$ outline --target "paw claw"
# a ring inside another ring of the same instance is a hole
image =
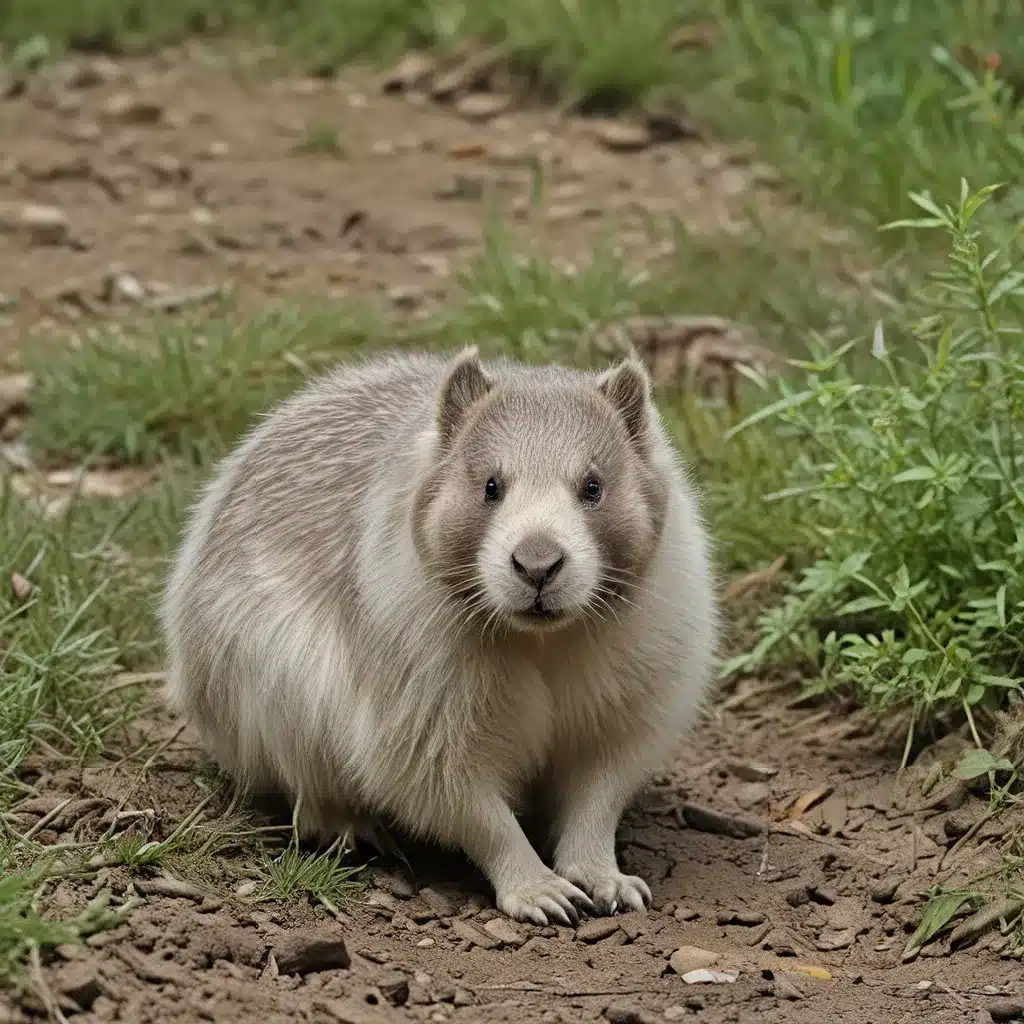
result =
[[[620,872],[602,872],[579,869],[568,869],[563,875],[589,894],[594,909],[590,912],[602,915],[611,915],[633,911],[642,912],[650,907],[652,898],[651,892],[646,882],[637,876],[626,875]]]
[[[571,883],[552,872],[551,873],[499,892],[497,900],[498,908],[510,917],[519,921],[544,925],[556,923],[571,927],[579,923],[578,905],[587,908],[592,905],[588,896]]]

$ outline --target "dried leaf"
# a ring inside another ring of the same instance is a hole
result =
[[[21,574],[13,571],[10,575],[10,581],[13,593],[16,600],[22,603],[28,600],[35,588],[34,584]]]
[[[437,69],[437,60],[421,52],[413,51],[404,56],[395,67],[385,78],[381,84],[382,92],[400,92],[421,87]]]
[[[507,61],[507,49],[500,45],[469,54],[457,67],[434,75],[429,90],[433,99],[441,101],[451,99],[455,96],[469,90],[488,87],[490,76],[501,65]]]
[[[697,22],[680,26],[673,31],[668,40],[668,45],[671,52],[678,52],[685,49],[698,48],[706,49],[710,47],[713,39],[714,31],[714,25],[709,22]]]
[[[830,972],[824,968],[812,965],[796,964],[791,965],[787,965],[786,970],[800,973],[821,980],[831,980],[832,976]]]
[[[828,796],[832,791],[832,785],[825,784],[798,797],[790,809],[787,816],[790,820],[795,821],[802,817],[809,809]]]
[[[483,142],[471,142],[467,141],[453,145],[448,149],[447,154],[450,158],[457,159],[467,159],[484,156],[488,150]]]
[[[640,315],[596,328],[590,338],[597,350],[608,356],[634,351],[646,363],[657,387],[681,390],[714,398],[716,394],[734,409],[738,404],[738,378],[752,373],[763,378],[776,363],[776,355],[763,346],[738,325],[718,316],[646,316]]]
[[[144,488],[153,482],[156,475],[152,470],[127,467],[115,469],[86,472],[81,469],[64,469],[52,471],[46,475],[46,481],[50,486],[77,489],[83,497],[120,498]]]
[[[778,576],[787,561],[785,555],[779,557],[769,566],[755,570],[738,579],[731,582],[725,591],[726,600],[736,600],[744,596],[752,590],[770,583]]]
[[[1019,916],[1024,908],[1024,901],[1008,898],[983,908],[967,918],[954,928],[950,935],[950,948],[956,949],[969,944],[990,928],[1002,921],[1011,922]]]
[[[27,406],[28,398],[34,384],[34,376],[29,373],[20,373],[0,377],[0,417],[6,417],[15,412],[23,410]]]

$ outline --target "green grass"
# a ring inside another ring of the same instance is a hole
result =
[[[348,308],[343,319],[330,309],[282,304],[254,318],[242,318],[228,306],[213,316],[148,321],[127,339],[121,331],[99,329],[86,345],[59,358],[51,352],[26,355],[26,364],[38,375],[39,389],[33,400],[37,413],[28,425],[27,440],[38,453],[76,459],[112,456],[125,463],[156,464],[169,455],[200,464],[222,453],[262,411],[310,374],[372,340],[380,329],[360,308]]]
[[[0,789],[13,785],[16,771],[25,753],[36,743],[85,756],[102,751],[108,735],[117,730],[131,713],[131,689],[119,690],[107,701],[100,695],[118,673],[152,666],[160,656],[155,644],[151,603],[163,569],[150,558],[122,559],[121,534],[135,508],[89,502],[72,505],[63,516],[46,522],[30,509],[5,484],[0,487],[0,646],[3,652],[0,676]],[[142,515],[149,518],[149,528],[163,533],[162,505],[158,501]],[[26,578],[33,588],[26,597],[17,596],[10,580],[15,572]],[[164,549],[170,537],[162,536],[158,545]]]
[[[300,154],[329,156],[341,159],[345,156],[345,150],[342,144],[337,127],[329,123],[313,123],[307,127],[305,135],[296,146],[296,152]]]
[[[361,869],[345,862],[347,851],[341,837],[325,850],[309,853],[302,850],[297,834],[293,832],[287,844],[277,855],[268,850],[263,851],[254,869],[261,883],[253,898],[258,901],[286,901],[302,895],[319,903],[337,917],[340,906],[363,887],[358,879]]]
[[[102,890],[81,913],[59,921],[40,915],[40,909],[48,883],[65,876],[66,872],[54,869],[42,862],[27,870],[9,870],[9,863],[0,852],[0,979],[19,979],[23,962],[44,949],[75,942],[118,924],[134,905],[130,900],[115,907],[109,890]]]

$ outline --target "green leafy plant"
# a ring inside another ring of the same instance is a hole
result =
[[[997,244],[973,222],[995,188],[972,193],[964,181],[957,205],[941,206],[925,193],[911,196],[927,216],[897,226],[946,231],[952,243],[947,265],[933,276],[916,312],[904,325],[909,343],[890,350],[880,324],[871,343],[877,373],[855,378],[846,363],[853,341],[832,352],[817,344],[813,359],[793,362],[803,378],[798,385],[781,380],[779,397],[734,428],[736,433],[759,423],[796,451],[784,489],[765,498],[768,503],[784,501],[806,522],[815,557],[793,580],[782,603],[760,615],[758,644],[725,666],[725,672],[754,669],[775,658],[802,656],[819,668],[817,688],[850,687],[861,700],[876,708],[910,705],[918,716],[961,707],[973,725],[975,709],[991,709],[1018,695],[1024,662],[1024,279],[1015,238]]]

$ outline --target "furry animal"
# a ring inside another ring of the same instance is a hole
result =
[[[621,813],[649,773],[665,764],[698,710],[709,676],[717,623],[706,539],[698,504],[652,403],[648,373],[633,357],[600,374],[502,361],[484,364],[471,347],[457,356],[393,355],[338,370],[311,383],[268,415],[223,463],[195,506],[169,579],[162,611],[169,657],[168,696],[226,769],[248,790],[277,790],[295,801],[297,821],[305,834],[371,836],[381,820],[470,856],[492,883],[500,911],[537,924],[578,922],[578,909],[591,914],[644,909],[652,898],[646,881],[619,871],[614,838]],[[516,818],[530,785],[544,793],[552,827],[553,870],[544,863]]]

